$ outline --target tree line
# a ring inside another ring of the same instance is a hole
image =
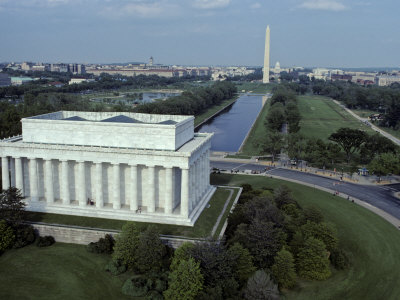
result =
[[[148,103],[137,106],[133,111],[141,113],[164,114],[170,114],[174,115],[178,114],[183,115],[196,115],[202,112],[206,109],[214,105],[218,105],[225,100],[230,99],[234,96],[237,91],[236,86],[230,82],[224,81],[215,83],[209,87],[200,88],[190,91],[183,92],[180,96],[172,97],[164,101]]]

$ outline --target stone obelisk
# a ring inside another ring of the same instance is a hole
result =
[[[269,83],[270,62],[270,30],[269,26],[267,26],[266,31],[265,50],[264,60],[263,77],[263,83]]]

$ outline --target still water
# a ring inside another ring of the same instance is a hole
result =
[[[196,131],[201,132],[214,132],[211,149],[213,151],[233,152],[237,152],[256,119],[262,107],[263,99],[263,95],[251,96],[246,94],[241,96],[234,104],[215,117],[204,124]]]

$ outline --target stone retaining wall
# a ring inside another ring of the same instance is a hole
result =
[[[33,223],[28,223],[35,228],[36,232],[41,236],[53,236],[56,242],[78,244],[86,245],[92,242],[96,242],[107,234],[114,236],[116,235],[121,231],[113,230],[94,229],[74,226],[70,226],[57,224]],[[181,237],[166,236],[162,235],[160,237],[163,243],[171,247],[176,249],[185,242],[189,242],[193,243],[203,241],[200,239],[189,239]]]

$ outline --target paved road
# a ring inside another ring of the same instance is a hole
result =
[[[398,219],[400,219],[400,200],[394,196],[394,193],[400,191],[400,184],[396,184],[380,186],[363,185],[345,182],[312,174],[300,172],[292,170],[279,168],[271,168],[266,172],[267,176],[269,174],[295,180],[333,190],[349,195],[351,197],[357,198],[376,207],[377,207]],[[265,171],[265,166],[256,164],[244,164],[232,162],[211,161],[211,166],[223,170],[237,170],[242,171],[246,170]]]

